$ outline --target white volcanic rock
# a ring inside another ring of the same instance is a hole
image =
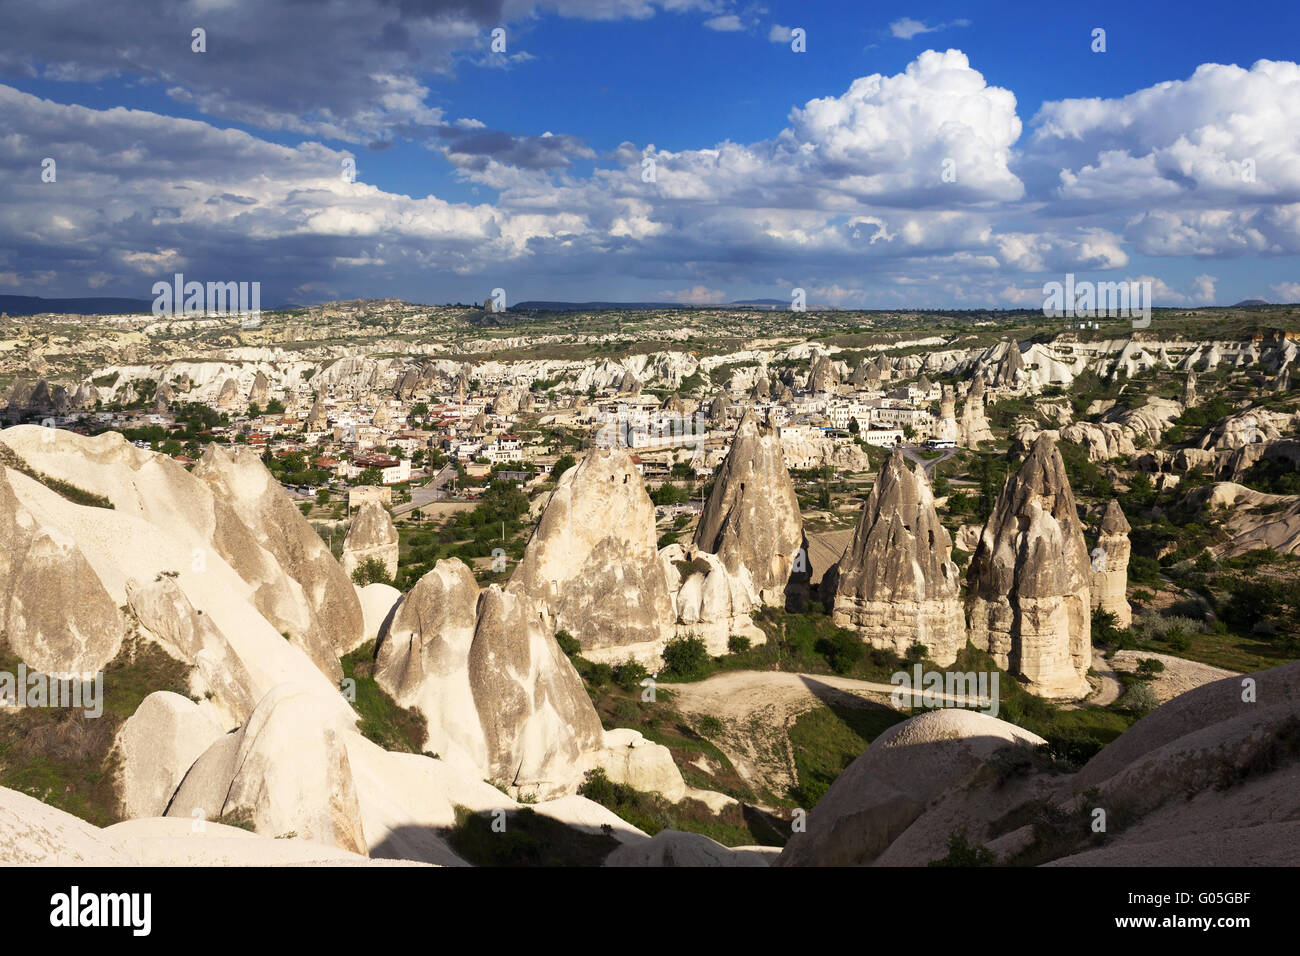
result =
[[[127,606],[146,634],[175,656],[197,667],[200,675],[199,683],[226,728],[241,725],[251,714],[256,702],[253,689],[257,686],[243,660],[211,618],[195,608],[174,577],[160,574],[153,582],[142,585],[134,579],[126,581]]]
[[[686,796],[686,786],[668,748],[648,740],[638,731],[630,729],[616,729],[603,732],[603,747],[588,757],[591,767],[601,767],[611,782],[624,785],[643,792],[659,793],[671,802],[678,802]]]
[[[422,577],[396,610],[376,657],[375,679],[401,704],[419,709],[427,719],[428,735],[423,747],[462,771],[489,779],[515,793],[547,796],[574,791],[581,780],[584,756],[602,747],[600,722],[572,665],[559,649],[541,609],[524,596],[495,587],[480,592],[469,569],[459,561],[443,559]]]
[[[982,532],[979,545],[968,567],[966,600],[971,642],[992,655],[999,666],[1024,677],[1031,691],[1046,697],[1078,697],[1088,693],[1086,674],[1091,662],[1090,621],[1090,561],[1064,465],[1050,435],[1039,436],[1025,462],[1004,488]]]
[[[546,609],[556,629],[564,629],[578,639],[588,659],[620,662],[631,656],[653,664],[671,632],[676,617],[658,557],[654,507],[627,450],[621,448],[591,450],[577,466],[560,477],[510,584],[510,591],[530,596]]]
[[[985,390],[982,377],[977,375],[968,391],[958,426],[958,443],[963,447],[971,448],[977,446],[979,442],[995,440],[985,413]]]
[[[150,694],[117,732],[116,744],[122,763],[120,782],[121,813],[128,818],[162,816],[182,779],[201,754],[222,735],[223,729],[198,704],[175,693],[161,691]]]
[[[342,713],[349,712],[335,685],[298,646],[282,637],[286,622],[308,623],[312,615],[301,587],[290,578],[223,498],[168,457],[132,447],[114,432],[88,439],[70,432],[23,426],[0,432],[0,441],[42,472],[110,499],[113,509],[78,505],[22,474],[7,472],[19,504],[38,522],[76,542],[90,569],[76,579],[83,588],[103,587],[115,608],[127,606],[141,633],[190,665],[190,694],[203,698],[226,728],[244,723],[256,701],[281,682],[307,684]]]
[[[11,649],[32,670],[48,674],[93,674],[116,656],[127,628],[112,597],[103,586],[74,540],[56,527],[45,524],[20,502],[12,484],[35,483],[16,471],[0,468],[0,539],[5,542],[0,554],[0,625]]]
[[[998,748],[1019,743],[1034,745],[1045,743],[1041,738],[1016,726],[972,710],[946,709],[926,713],[886,729],[834,782],[808,816],[806,832],[794,833],[773,866],[837,866],[870,864],[920,818],[932,800],[950,790],[957,790],[974,776]]]
[[[356,732],[315,694],[295,685],[280,685],[259,702],[248,722],[238,732],[221,737],[198,758],[175,794],[165,815],[209,820],[250,819],[258,832],[275,837],[291,833],[355,853],[367,853],[358,800],[348,757],[347,738]]]
[[[746,574],[765,605],[785,606],[788,590],[806,589],[807,573],[806,544],[797,496],[785,464],[779,428],[759,424],[751,411],[739,423],[726,460],[716,474],[713,489],[700,517],[694,540],[695,548],[718,555],[730,575]]]
[[[762,603],[747,574],[734,575],[727,570],[718,555],[673,543],[658,553],[676,612],[679,636],[690,636],[702,639],[711,655],[718,656],[727,653],[729,639],[732,635],[747,637],[754,645],[766,642],[766,633],[754,623],[750,613]],[[691,566],[684,569],[679,563]]]
[[[372,500],[364,503],[353,518],[344,541],[340,563],[344,572],[350,579],[356,569],[372,558],[382,563],[389,580],[395,578],[398,569],[399,535],[389,513],[380,501]]]
[[[1092,606],[1115,616],[1117,628],[1128,629],[1132,620],[1131,608],[1126,596],[1127,572],[1131,549],[1128,534],[1131,529],[1117,500],[1111,499],[1101,521],[1097,545],[1091,554],[1092,580],[1091,584]]]
[[[72,815],[15,790],[0,787],[0,863],[9,866],[33,865],[37,866],[92,867],[129,866],[136,862],[103,831]]]
[[[362,641],[364,625],[360,604],[350,580],[325,544],[250,448],[227,449],[210,444],[192,474],[210,486],[216,499],[225,503],[243,525],[238,543],[229,540],[225,512],[218,511],[214,539],[218,551],[254,582],[259,574],[251,569],[246,573],[239,552],[248,531],[273,559],[281,572],[299,586],[308,619],[285,628],[292,641],[301,645],[326,675],[336,680],[342,677],[337,657]]]
[[[869,644],[904,654],[913,643],[925,644],[932,659],[941,666],[953,662],[966,641],[965,619],[959,596],[959,571],[951,559],[951,537],[938,519],[929,483],[920,467],[910,473],[900,450],[895,448],[885,462],[861,513],[852,542],[831,575],[835,583],[833,617],[835,624],[854,629]]]
[[[602,746],[603,733],[599,719],[577,673],[556,642],[544,611],[526,596],[491,585],[480,596],[476,629],[468,660],[469,681],[486,740],[491,779],[512,793],[547,797],[574,791],[580,782],[583,755]]]
[[[377,653],[374,678],[400,705],[418,708],[427,720],[428,733],[423,749],[471,772],[485,774],[490,767],[485,735],[468,674],[468,661],[475,631],[480,590],[470,569],[457,559],[443,559],[421,577],[397,607]]]
[[[386,631],[386,627],[396,607],[402,599],[402,593],[392,586],[380,583],[375,583],[356,589],[363,611],[365,641],[377,640]]]

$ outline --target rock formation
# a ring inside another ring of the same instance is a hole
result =
[[[1187,408],[1193,408],[1198,404],[1197,387],[1197,377],[1194,370],[1189,369],[1185,382],[1183,400],[1183,405]]]
[[[710,423],[716,427],[726,426],[727,414],[730,404],[725,394],[719,394],[712,401],[710,405]]]
[[[270,384],[263,371],[257,370],[248,398],[249,404],[264,410],[270,398]]]
[[[98,671],[116,655],[127,630],[114,600],[103,586],[75,541],[57,528],[44,522],[20,502],[10,482],[35,484],[28,476],[0,467],[0,564],[0,627],[12,651],[34,671],[49,674],[91,674]]]
[[[1088,553],[1065,468],[1052,437],[1041,434],[1019,471],[1007,482],[984,528],[967,574],[967,609],[971,643],[991,654],[999,666],[1025,678],[1031,691],[1046,697],[1078,697],[1088,693],[1086,674],[1091,664],[1090,617],[1090,566]]]
[[[695,548],[718,555],[730,575],[746,574],[764,604],[786,606],[788,589],[795,598],[806,586],[808,574],[802,519],[794,487],[785,464],[779,429],[767,423],[760,424],[752,411],[746,413],[737,427],[728,456],[716,473],[713,489],[699,520],[694,539]]]
[[[657,659],[675,618],[663,572],[658,560],[654,507],[628,451],[618,447],[592,450],[577,466],[561,476],[510,583],[511,590],[530,596],[547,609],[556,628],[567,630],[582,645],[584,657],[619,663],[630,655],[652,662]]]
[[[982,376],[977,374],[968,392],[958,427],[958,443],[964,447],[971,448],[976,447],[979,442],[995,440],[993,434],[985,414],[985,389]]]
[[[350,578],[355,570],[371,558],[381,562],[389,579],[395,579],[398,567],[399,541],[397,530],[386,508],[378,501],[372,500],[364,503],[353,518],[343,544],[341,563],[343,570]]]
[[[305,431],[316,432],[325,430],[328,424],[327,414],[322,397],[318,395],[311,407],[305,419]]]
[[[955,394],[951,385],[943,385],[938,426],[935,437],[940,440],[957,442],[959,434],[955,408]]]
[[[1131,529],[1117,500],[1112,499],[1108,504],[1100,524],[1097,546],[1090,555],[1092,572],[1091,588],[1092,606],[1114,615],[1117,628],[1128,629],[1132,620],[1131,608],[1126,595],[1127,571],[1130,555],[1130,545],[1128,534]]]
[[[1007,343],[1006,348],[993,373],[992,385],[1007,388],[1017,388],[1021,385],[1025,375],[1024,363],[1018,343],[1014,339]]]
[[[815,393],[827,392],[835,388],[839,383],[839,371],[827,353],[821,352],[812,360],[808,380],[808,391]]]
[[[243,525],[278,564],[278,571],[300,585],[309,617],[289,632],[290,639],[300,643],[328,676],[341,677],[337,656],[357,646],[365,632],[362,611],[351,581],[327,547],[250,447],[225,448],[211,443],[191,474],[206,483]],[[215,545],[219,553],[240,570],[247,566],[247,554],[237,539],[222,526],[225,510],[218,513]]]
[[[766,642],[766,633],[753,622],[750,612],[762,604],[747,572],[731,574],[717,555],[673,543],[659,552],[670,596],[676,611],[677,633],[681,636],[693,636],[703,640],[710,654],[716,656],[727,653],[729,638],[734,635],[748,638],[753,645]]]
[[[771,387],[769,378],[765,369],[759,368],[757,376],[750,396],[753,401],[764,402],[770,400],[771,394]]]
[[[939,665],[951,664],[966,640],[965,620],[959,597],[959,571],[951,559],[951,538],[935,512],[933,495],[923,470],[909,471],[900,449],[895,448],[883,465],[861,515],[851,543],[832,574],[835,583],[833,617],[837,625],[853,628],[871,645],[904,654],[913,643],[925,644],[931,658]]]

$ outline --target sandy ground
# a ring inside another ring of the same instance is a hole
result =
[[[1154,658],[1165,664],[1165,670],[1149,683],[1158,701],[1163,703],[1199,686],[1227,677],[1236,676],[1237,672],[1219,668],[1170,655],[1136,650],[1117,651],[1111,662],[1116,669],[1126,672],[1135,672],[1141,659]]]

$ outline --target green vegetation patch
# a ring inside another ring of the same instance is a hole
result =
[[[427,735],[427,721],[417,708],[403,708],[379,686],[373,676],[376,645],[372,640],[341,660],[345,678],[355,682],[355,700],[350,702],[360,717],[358,728],[363,735],[386,750],[419,754],[423,752],[423,744]]]

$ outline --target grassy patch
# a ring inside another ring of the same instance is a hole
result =
[[[870,743],[885,730],[909,716],[880,705],[869,704],[865,706],[819,706],[800,716],[790,728],[789,737],[795,760],[797,788],[791,795],[803,809],[812,809],[847,766],[865,751]]]
[[[0,786],[20,791],[101,827],[119,822],[118,767],[113,745],[119,727],[151,692],[168,690],[187,696],[187,665],[170,657],[157,645],[131,637],[104,670],[102,715],[97,718],[88,717],[82,709],[38,708],[0,710]],[[19,660],[0,637],[0,669],[16,675]]]
[[[6,445],[0,444],[0,465],[11,468],[24,474],[75,504],[86,506],[114,509],[114,505],[107,497],[94,493],[62,480],[48,475],[32,467],[20,456]]]
[[[599,866],[608,854],[620,845],[609,833],[593,834],[538,814],[528,806],[500,815],[500,811],[476,813],[458,805],[456,809],[456,825],[449,835],[448,842],[459,855],[476,866],[533,867],[548,866]]]
[[[427,733],[427,720],[416,708],[403,708],[376,683],[374,676],[375,641],[370,641],[342,659],[343,674],[354,681],[356,698],[351,704],[360,717],[358,729],[364,736],[390,751],[422,753]]]

